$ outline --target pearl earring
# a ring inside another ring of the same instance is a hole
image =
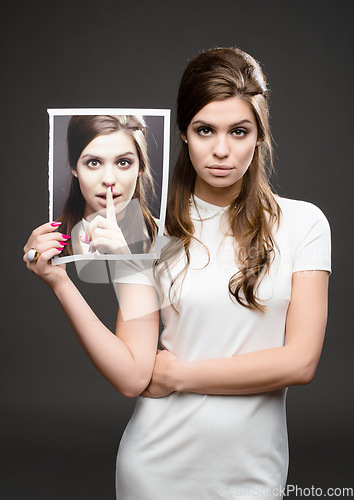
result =
[[[77,177],[77,173],[76,172],[72,172],[73,176]]]
[[[186,144],[188,144],[188,140],[187,139],[183,139]]]

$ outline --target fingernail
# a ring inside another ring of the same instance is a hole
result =
[[[61,224],[61,222],[54,222],[50,224],[52,225],[50,226],[55,227],[59,227]]]
[[[59,243],[64,246],[69,242],[66,241],[60,241]]]
[[[62,251],[63,249],[63,247],[59,247],[61,248],[55,248],[59,251]]]
[[[62,238],[67,239],[68,239],[72,236],[66,235],[64,235],[63,233]]]
[[[110,188],[112,193],[113,193],[113,185],[111,184]]]
[[[84,242],[85,243],[89,243],[89,239],[87,234],[83,235],[80,235],[79,237],[80,241]]]

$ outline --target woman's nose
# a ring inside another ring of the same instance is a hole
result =
[[[105,165],[104,170],[103,168],[102,174],[101,181],[103,185],[107,187],[111,185],[115,185],[116,181],[115,175],[114,172],[114,166],[110,165]]]
[[[215,140],[213,146],[213,156],[221,159],[229,156],[229,148],[227,140],[227,137],[222,134],[219,134],[221,135],[215,137]]]

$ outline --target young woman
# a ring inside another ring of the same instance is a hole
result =
[[[166,228],[170,239],[152,273],[139,271],[136,263],[124,264],[131,270],[116,277],[120,303],[115,337],[99,322],[61,267],[53,269],[49,261],[61,236],[47,223],[33,232],[24,249],[27,266],[48,283],[60,301],[82,345],[101,373],[124,395],[138,396],[136,408],[122,439],[117,458],[117,498],[121,500],[201,498],[213,500],[243,496],[281,498],[287,475],[288,455],[285,409],[286,388],[291,385],[308,383],[314,375],[321,351],[326,323],[330,244],[328,223],[319,209],[308,203],[280,198],[269,189],[266,172],[266,159],[271,152],[266,83],[258,62],[244,52],[232,48],[207,51],[189,63],[181,82],[178,98],[178,123],[181,133],[182,147],[172,179]],[[161,349],[157,353],[158,320],[155,284],[162,303]],[[41,254],[36,263],[28,262],[27,253],[32,246]]]
[[[147,195],[153,196],[154,189],[147,149],[146,136],[146,125],[143,117],[132,115],[75,115],[70,120],[67,132],[68,155],[72,176],[69,195],[60,218],[61,230],[71,236],[61,255],[97,253],[118,253],[122,252],[143,253],[143,241],[146,252],[156,233],[157,226],[148,208]],[[138,199],[139,205],[128,203],[133,199]]]

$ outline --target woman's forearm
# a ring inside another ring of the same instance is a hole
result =
[[[233,394],[237,395],[257,393],[281,389],[288,386],[308,383],[314,377],[316,362],[302,358],[299,352],[289,346],[268,349],[234,356],[229,358],[200,360],[189,362],[182,362],[178,361],[171,365],[169,381],[173,390],[209,394]]]
[[[135,329],[138,335],[140,330],[144,330],[140,338],[142,339],[141,346],[137,347],[138,355],[136,355],[129,346],[102,324],[70,279],[68,278],[56,286],[53,291],[61,304],[80,343],[90,359],[103,376],[121,393],[128,397],[133,397],[139,394],[146,386],[150,379],[153,367],[155,350],[151,350],[151,357],[148,352],[149,332],[144,331],[148,328],[154,328],[154,319],[149,322],[149,318],[145,321],[140,318],[136,321],[130,320],[129,327]],[[147,349],[144,358],[138,354],[143,349]],[[122,326],[125,321],[121,320]]]
[[[293,385],[310,383],[316,370],[322,349],[327,319],[327,307],[328,273],[323,271],[317,271],[310,274],[299,272],[293,274],[292,285],[292,298],[287,312],[285,344],[286,345],[237,355],[223,359],[217,359],[199,360],[191,362],[182,362],[175,360],[169,364],[170,383],[174,390],[211,394],[248,394],[276,390]]]

